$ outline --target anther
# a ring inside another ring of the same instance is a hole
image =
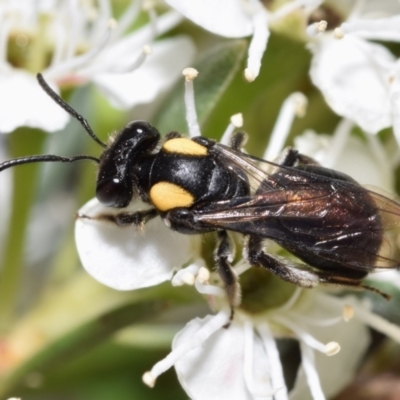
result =
[[[152,371],[147,371],[149,372],[145,372],[142,377],[142,380],[145,384],[151,388],[155,387],[156,379],[151,372]]]
[[[349,321],[353,318],[355,313],[354,308],[350,305],[344,305],[343,310],[343,317],[344,321],[348,322]]]
[[[186,82],[190,82],[194,80],[198,75],[198,71],[196,69],[189,67],[190,68],[185,68],[182,72],[182,73],[185,78]]]
[[[344,31],[340,28],[339,27],[334,29],[334,35],[333,33],[334,38],[339,40],[343,38],[345,35]]]
[[[337,342],[330,342],[325,345],[325,351],[324,351],[327,356],[332,356],[336,354],[340,351],[341,347],[340,346]]]
[[[243,126],[243,117],[242,113],[239,113],[232,115],[230,119],[231,123],[235,126],[233,127],[240,128]]]

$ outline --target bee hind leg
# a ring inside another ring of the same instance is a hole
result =
[[[320,281],[318,274],[303,264],[297,263],[275,256],[267,254],[263,249],[263,245],[264,239],[257,236],[250,236],[247,245],[247,258],[250,265],[263,267],[284,280],[291,283],[304,288],[311,288],[317,286]]]
[[[350,288],[354,290],[368,290],[378,294],[389,301],[391,296],[375,287],[364,284],[360,278],[349,276],[343,276],[327,273],[323,271],[312,269],[305,264],[297,263],[279,257],[266,254],[263,249],[263,243],[264,239],[257,236],[250,236],[247,246],[247,258],[250,264],[254,266],[260,266],[267,269],[284,280],[291,283],[304,288],[312,288],[320,284],[340,287],[343,288]]]
[[[378,294],[384,298],[384,299],[389,301],[391,298],[391,296],[375,287],[364,284],[363,282],[359,280],[340,276],[324,274],[322,272],[319,277],[321,284],[333,285],[341,287],[347,287],[351,288],[355,290],[367,290]]]
[[[218,243],[214,255],[217,271],[224,284],[231,310],[230,321],[232,321],[234,314],[234,308],[240,305],[241,295],[240,286],[236,274],[232,268],[231,263],[233,259],[233,244],[226,231],[217,231],[218,239]]]

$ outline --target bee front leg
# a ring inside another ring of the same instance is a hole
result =
[[[301,287],[306,288],[311,288],[317,286],[320,281],[318,274],[310,269],[305,265],[267,254],[263,251],[263,238],[256,236],[250,236],[247,245],[247,258],[249,263],[254,266],[260,266],[265,268],[282,279]]]
[[[82,214],[77,213],[77,218],[82,219],[86,219],[103,221],[110,222],[120,227],[125,227],[133,225],[139,228],[141,228],[150,220],[157,216],[158,212],[154,209],[149,209],[147,210],[139,211],[131,213],[123,212],[116,214],[108,214],[106,213],[102,214],[98,214],[94,216],[90,216]]]
[[[234,315],[234,307],[240,306],[241,295],[240,286],[236,274],[233,270],[231,264],[233,260],[233,244],[226,231],[217,231],[218,243],[214,255],[217,271],[224,284],[231,310],[230,320],[232,320]]]
[[[318,166],[319,164],[313,159],[300,153],[295,149],[290,147],[287,147],[281,154],[277,162],[280,165],[288,167],[293,167],[309,165],[313,165]]]

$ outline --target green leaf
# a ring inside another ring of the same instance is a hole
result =
[[[202,126],[211,113],[213,109],[239,69],[247,48],[247,42],[244,40],[233,40],[223,42],[209,50],[199,62],[193,66],[199,71],[199,75],[194,82],[197,114],[199,123]],[[185,118],[184,93],[184,78],[176,85],[168,99],[158,113],[153,121],[155,126],[163,133],[172,131],[187,132],[187,126]]]
[[[0,397],[5,398],[12,395],[30,373],[43,374],[47,372],[61,367],[76,357],[88,351],[108,338],[118,330],[133,323],[153,317],[157,314],[165,310],[168,304],[165,300],[150,300],[142,302],[124,305],[97,317],[55,340],[46,347],[16,369],[3,379],[0,385]]]

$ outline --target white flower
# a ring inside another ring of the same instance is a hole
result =
[[[188,2],[184,0],[166,0],[167,3],[186,17],[203,28],[215,34],[230,38],[238,38],[252,36],[248,54],[247,65],[245,72],[245,76],[248,81],[252,81],[258,76],[261,65],[261,60],[267,45],[270,34],[269,28],[269,24],[276,22],[294,11],[308,13],[307,10],[316,8],[323,0],[294,0],[287,3],[273,12],[268,11],[259,0],[251,0],[247,1],[237,0],[221,0],[217,1],[209,0],[192,0]]]
[[[129,290],[152,286],[171,279],[176,270],[198,257],[198,237],[173,232],[166,227],[160,218],[156,218],[146,224],[143,232],[138,231],[136,227],[121,228],[113,224],[101,221],[82,219],[77,219],[75,232],[77,247],[82,263],[87,272],[100,282],[117,290]],[[78,213],[93,216],[103,213],[115,213],[119,211],[104,207],[94,198],[80,209]],[[148,206],[138,201],[126,211],[144,209]]]
[[[182,68],[189,63],[194,55],[194,47],[190,39],[184,36],[166,39],[153,43],[155,36],[162,34],[175,26],[182,19],[176,12],[170,12],[157,18],[153,9],[149,9],[150,23],[131,33],[124,34],[141,11],[142,1],[133,1],[117,24],[111,17],[111,6],[108,0],[99,2],[97,7],[82,1],[71,2],[67,1],[43,0],[35,2],[28,0],[15,1],[5,0],[0,5],[0,132],[7,133],[22,125],[53,131],[63,128],[68,120],[68,115],[44,93],[37,83],[34,74],[41,71],[46,79],[57,92],[61,85],[81,84],[90,81],[94,82],[115,106],[125,108],[131,107],[139,103],[152,102],[160,92],[171,85],[177,79]],[[144,63],[144,67],[134,71]]]
[[[394,193],[394,172],[396,160],[390,160],[390,159],[379,139],[366,133],[362,139],[350,134],[355,124],[349,120],[342,120],[338,125],[333,135],[318,134],[310,130],[295,138],[294,143],[295,148],[301,153],[311,157],[321,164],[322,166],[343,172],[349,175],[361,184],[368,185],[383,189],[389,193]]]
[[[382,45],[368,41],[373,40],[400,42],[400,5],[398,1],[390,0],[383,3],[370,0],[363,2],[347,2],[347,10],[341,9],[333,3],[326,5],[339,15],[344,11],[347,20],[334,30],[335,26],[328,26],[329,31],[315,37],[315,41],[310,47],[313,53],[313,58],[310,73],[313,82],[321,91],[330,107],[338,114],[355,122],[366,132],[374,134],[384,128],[392,126],[398,141],[400,141],[399,84],[398,62],[393,54]]]
[[[243,291],[242,306],[236,309],[234,319],[230,323],[230,312],[225,291],[220,286],[209,283],[219,280],[217,274],[208,272],[198,252],[192,250],[194,243],[186,236],[171,232],[157,219],[150,222],[141,235],[134,229],[122,229],[114,225],[94,220],[78,219],[76,226],[76,236],[78,249],[83,264],[90,274],[105,284],[123,290],[149,286],[172,278],[172,285],[190,284],[207,297],[211,309],[216,311],[216,315],[209,315],[202,319],[194,318],[175,337],[171,353],[143,375],[144,382],[150,386],[154,385],[158,376],[173,366],[184,389],[192,399],[227,399],[232,400],[271,398],[278,400],[311,398],[321,400],[334,395],[351,379],[369,343],[367,324],[400,342],[400,329],[370,312],[369,305],[352,298],[338,298],[326,294],[319,288],[311,290],[295,289],[291,297],[280,307],[253,310],[247,298],[249,292]],[[271,137],[271,145],[264,154],[274,158],[281,151],[295,116],[301,116],[305,113],[306,97],[300,93],[293,93],[284,103]],[[299,342],[301,354],[301,366],[293,389],[288,394],[276,340],[284,337],[294,338]],[[187,121],[191,138],[201,132],[197,121],[194,100],[193,83],[196,73],[191,69],[185,69]],[[339,127],[333,140],[337,144],[330,149],[339,157],[344,138],[348,139],[352,126],[346,121],[347,125]],[[90,216],[111,211],[100,206],[96,200],[92,200],[79,212]],[[233,128],[243,123],[237,114],[232,120],[221,141],[226,143]],[[242,259],[235,267],[235,272],[239,275],[251,267]],[[261,279],[254,281],[250,291],[258,291],[265,282]],[[277,280],[276,285],[283,291],[291,285]],[[180,269],[173,276],[175,269],[190,262],[188,267]],[[260,292],[267,297],[271,295],[267,289]],[[133,209],[142,208],[144,204],[136,204]],[[305,144],[313,143],[304,139]]]
[[[350,381],[369,343],[369,336],[365,321],[371,319],[371,325],[387,334],[392,328],[391,336],[400,339],[400,329],[392,325],[388,328],[382,320],[369,312],[367,307],[352,299],[338,299],[315,290],[310,291],[297,289],[287,303],[282,306],[260,314],[251,314],[238,310],[234,320],[228,328],[223,328],[229,319],[229,310],[223,309],[215,315],[190,321],[174,338],[172,352],[142,376],[146,384],[153,386],[158,376],[172,366],[176,369],[179,381],[191,399],[234,399],[232,400],[271,398],[282,400],[289,398],[284,379],[280,357],[275,338],[292,337],[299,341],[301,353],[301,366],[294,386],[290,394],[290,399],[324,399],[335,394]]]

